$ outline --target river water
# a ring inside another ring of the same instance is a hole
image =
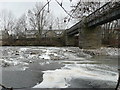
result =
[[[2,79],[2,84],[3,84],[9,87],[20,88],[24,87],[37,88],[94,88],[115,88],[115,87],[117,83],[118,75],[118,70],[117,72],[118,66],[118,55],[108,55],[96,56],[92,56],[81,51],[82,52],[80,52],[78,47],[36,47],[30,46],[32,47],[0,47],[0,49],[2,53],[0,61],[3,63],[1,63],[2,69],[2,75],[1,73]]]

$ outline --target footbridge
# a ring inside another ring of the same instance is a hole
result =
[[[74,25],[70,28],[66,30],[66,34],[68,38],[67,39],[68,45],[70,40],[71,41],[73,40],[71,40],[74,35],[79,34],[79,46],[83,48],[96,48],[100,46],[101,44],[101,40],[100,36],[101,26],[102,25],[109,22],[119,19],[120,19],[120,1],[116,2],[108,2],[98,9],[86,17],[84,18],[80,21]]]

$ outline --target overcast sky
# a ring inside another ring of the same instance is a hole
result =
[[[48,3],[47,2],[47,0],[0,0],[0,11],[3,10],[5,10],[12,11],[12,12],[15,16],[17,18],[21,16],[22,14],[26,13],[27,15],[28,10],[33,8],[35,6],[36,2],[42,2],[44,4]],[[55,2],[55,0],[51,0],[50,5],[50,10],[52,13],[52,14],[55,18],[60,17],[61,18],[62,17],[66,17],[67,15],[63,9]],[[72,9],[69,7],[77,1],[78,0],[73,0],[71,3],[70,0],[56,0],[59,1],[60,3],[63,2],[63,6],[68,12]],[[67,26],[71,27],[70,26],[71,24],[71,22],[67,24],[69,24],[70,24],[70,25]],[[46,7],[47,9],[47,6]]]
[[[8,10],[12,11],[16,18],[17,17],[18,18],[19,17],[23,14],[28,12],[28,10],[33,8],[34,7],[36,2],[41,2],[45,4],[47,3],[47,0],[0,0],[0,11],[3,10]],[[50,9],[52,13],[52,16],[53,14],[55,18],[60,17],[66,17],[67,15],[64,11],[55,1],[55,0],[51,0],[50,5]],[[60,3],[63,2],[63,6],[68,12],[72,9],[69,7],[73,4],[74,4],[79,0],[72,0],[72,2],[69,1],[71,0],[56,0],[59,1]],[[96,1],[98,0],[94,0]],[[71,24],[71,21],[70,22]]]
[[[36,2],[41,2],[45,3],[48,1],[46,0],[0,0],[0,11],[4,9],[6,9],[12,11],[15,16],[18,17],[22,15],[23,13],[27,13],[28,9],[32,9],[35,5]],[[55,1],[55,0],[51,0],[50,5],[50,10],[52,11],[53,15],[57,17],[62,16],[66,16],[67,15],[63,10]],[[63,3],[63,7],[68,11],[72,10],[71,9],[70,6],[79,0],[72,0],[72,2],[69,1],[71,0],[56,0],[58,1],[61,3],[61,2],[65,2]],[[103,0],[91,0],[94,1],[103,1]],[[89,0],[82,0],[85,1],[91,1]],[[109,0],[105,0],[104,1],[108,1]]]
[[[15,16],[18,17],[22,15],[23,13],[27,13],[28,9],[32,9],[35,5],[36,2],[34,1],[40,1],[44,3],[48,2],[46,1],[48,0],[29,0],[29,3],[28,0],[23,0],[25,1],[20,0],[22,1],[18,0],[9,0],[9,3],[8,0],[4,0],[3,2],[0,2],[0,11],[4,9],[12,11]],[[50,10],[52,11],[53,15],[57,17],[62,16],[63,16],[67,15],[59,5],[53,0],[52,1],[51,3],[50,1]],[[69,2],[71,1],[67,0],[58,0],[59,2],[63,2],[61,1],[65,2],[63,3],[63,7],[68,11],[70,11],[71,8],[69,7],[73,4]]]

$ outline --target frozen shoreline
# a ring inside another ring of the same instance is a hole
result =
[[[94,49],[82,49],[82,51],[93,56],[96,55],[104,55],[115,56],[120,55],[119,51],[120,53],[120,48],[113,48],[101,47],[102,48]]]
[[[62,60],[69,59],[70,57],[70,55],[65,54],[67,53],[71,53],[75,54],[79,57],[83,56],[87,57],[86,56],[89,58],[93,56],[107,55],[108,56],[116,56],[120,55],[120,49],[116,48],[112,48],[102,47],[98,49],[81,49],[78,47],[65,47],[64,49],[62,46],[60,50],[60,47],[43,47],[34,49],[33,47],[28,47],[24,48],[26,47],[22,48],[21,46],[20,50],[18,49],[17,51],[17,47],[13,48],[15,47],[9,48],[4,50],[4,46],[2,51],[2,46],[1,49],[0,47],[2,54],[3,57],[6,52],[9,57],[9,59],[2,58],[1,57],[0,62],[3,62],[0,65],[0,66],[5,67],[11,66],[11,65],[15,66],[21,64],[23,64],[27,66],[29,63],[33,63],[35,62],[31,59],[36,59],[51,60]],[[18,57],[16,61],[14,59],[14,63],[13,60],[11,57],[11,56],[14,57]],[[25,61],[21,59],[25,59],[27,58],[31,60],[27,61]],[[56,49],[52,51],[52,48]],[[31,50],[27,49],[30,48],[31,48]],[[14,51],[9,51],[12,50]]]

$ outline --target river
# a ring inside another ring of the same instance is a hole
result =
[[[43,47],[35,46],[37,47],[32,46],[28,47],[11,47],[3,46],[5,47],[0,47],[0,49],[2,53],[0,61],[1,61],[2,71],[1,78],[2,76],[2,84],[9,87],[20,88],[24,87],[33,88],[90,88],[94,90],[94,88],[115,88],[115,87],[117,83],[118,75],[118,70],[117,72],[118,66],[118,55],[108,55],[92,56],[81,51],[82,52],[80,52],[78,47]],[[27,90],[25,89],[20,89],[23,90]]]

